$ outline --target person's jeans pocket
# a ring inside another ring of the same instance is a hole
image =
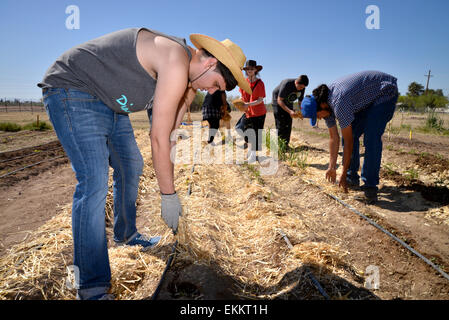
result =
[[[43,101],[44,101],[49,97],[53,95],[58,94],[64,91],[64,89],[62,88],[55,88],[52,87],[48,88],[44,88],[42,91]]]
[[[61,139],[61,134],[68,129],[72,131],[71,123],[69,115],[67,113],[65,100],[66,96],[66,89],[60,88],[49,88],[43,90],[43,99],[44,107],[49,118],[59,138]]]

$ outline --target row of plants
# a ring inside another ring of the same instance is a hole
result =
[[[439,114],[433,111],[427,113],[427,117],[423,125],[414,128],[409,124],[403,123],[403,116],[399,126],[394,128],[391,121],[387,127],[387,132],[394,134],[398,134],[402,131],[408,132],[412,130],[417,132],[429,134],[444,135],[449,135],[449,127],[445,127],[445,122]]]
[[[1,122],[0,125],[0,131],[13,132],[17,132],[22,130],[41,131],[50,130],[52,129],[51,125],[50,125],[44,121],[39,121],[41,122],[33,122],[23,125],[23,126],[16,123],[10,122]]]

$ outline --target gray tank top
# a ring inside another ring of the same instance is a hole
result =
[[[192,57],[184,39],[166,35],[160,32],[143,28],[131,28],[114,32],[89,41],[75,47],[63,53],[47,71],[42,81],[37,85],[42,88],[56,87],[63,88],[72,88],[89,93],[97,97],[116,112],[125,114],[151,108],[157,81],[151,77],[138,61],[136,51],[136,45],[138,32],[143,29],[172,40],[184,47],[191,59]]]

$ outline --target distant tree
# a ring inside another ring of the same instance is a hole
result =
[[[446,108],[447,105],[449,101],[448,98],[442,95],[431,94],[427,94],[419,97],[416,104],[419,109],[423,109],[428,108],[432,109],[441,108]]]
[[[405,96],[400,96],[398,100],[401,109],[413,111],[424,112],[428,109],[447,108],[449,101],[448,97],[438,95],[434,94],[426,94],[428,95],[423,95],[415,97],[409,95]]]
[[[427,94],[429,94],[439,96],[444,96],[444,94],[442,89],[438,89],[434,90],[432,89],[428,89]]]
[[[404,110],[416,111],[417,108],[416,97],[412,97],[409,95],[405,95],[407,96],[400,96],[398,100],[398,104],[400,104],[400,108]]]
[[[412,82],[408,87],[408,90],[407,95],[413,97],[417,97],[423,94],[424,92],[424,86],[416,82]]]

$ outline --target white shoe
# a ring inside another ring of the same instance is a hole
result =
[[[251,151],[251,149],[248,153],[248,164],[252,164],[256,162],[257,160],[257,155],[256,151]]]

